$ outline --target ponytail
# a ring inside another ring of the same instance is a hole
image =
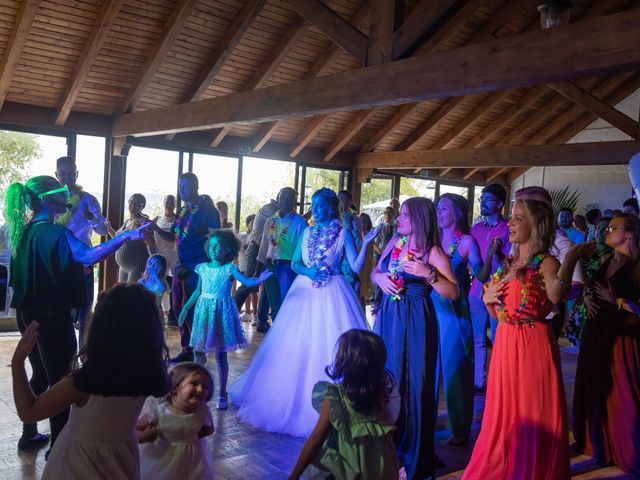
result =
[[[27,210],[31,203],[31,199],[26,186],[17,182],[10,185],[7,191],[5,205],[5,216],[8,226],[8,237],[12,252],[12,256],[15,256],[17,249],[21,242],[24,232],[29,221]]]

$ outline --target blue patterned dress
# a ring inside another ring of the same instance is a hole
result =
[[[195,272],[200,276],[201,288],[201,294],[196,303],[190,345],[197,352],[215,351],[216,353],[227,352],[246,347],[248,343],[245,337],[238,310],[232,296],[233,273],[237,267],[232,264],[227,264],[220,267],[212,267],[206,263],[196,265]]]

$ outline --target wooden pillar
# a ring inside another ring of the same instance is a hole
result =
[[[110,154],[106,160],[105,169],[105,193],[104,210],[110,225],[115,229],[119,228],[123,223],[125,199],[126,162],[127,156],[121,153],[128,153],[128,148],[123,139],[118,138],[114,139],[108,139],[111,144]],[[103,263],[101,283],[102,288],[108,288],[117,282],[118,274],[118,268],[113,254]]]

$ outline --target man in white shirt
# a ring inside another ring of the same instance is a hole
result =
[[[69,204],[66,212],[56,217],[56,222],[72,231],[75,237],[87,245],[92,246],[92,235],[94,231],[100,235],[107,235],[109,228],[108,222],[102,214],[101,208],[97,199],[89,193],[84,191],[76,182],[79,174],[74,157],[65,156],[56,159],[56,178],[69,189]],[[91,307],[78,310],[76,319],[79,326],[80,345],[83,345],[85,322],[91,310]],[[85,276],[86,286],[89,297],[89,304],[93,303],[94,289],[93,266],[85,266]]]

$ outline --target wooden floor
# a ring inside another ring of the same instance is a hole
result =
[[[218,478],[222,480],[269,479],[286,479],[303,444],[303,440],[285,435],[265,433],[237,421],[233,405],[226,412],[215,411],[215,395],[211,404],[215,425],[215,433],[209,440]],[[18,337],[18,333],[0,333],[0,362],[6,366],[0,373],[0,480],[40,478],[44,465],[44,449],[36,454],[25,454],[18,452],[16,447],[21,431],[12,398],[9,362]],[[475,414],[470,445],[466,447],[449,447],[445,442],[449,434],[445,408],[441,399],[437,427],[437,453],[447,466],[437,471],[440,479],[458,479],[470,457],[473,445],[478,434],[484,402],[484,396],[477,396],[475,402]],[[584,456],[572,458],[572,479],[625,479],[634,477],[624,474],[615,467],[599,468],[591,458]],[[230,354],[230,381],[234,380],[246,367],[263,337],[254,327],[247,327],[251,346],[243,351]],[[562,347],[563,370],[568,398],[572,397],[577,352],[568,347]],[[167,337],[173,355],[178,351],[178,330],[169,327]],[[49,431],[47,422],[41,422],[40,427],[43,432]],[[277,372],[274,372],[274,381],[277,381]],[[213,363],[210,368],[215,375]]]

